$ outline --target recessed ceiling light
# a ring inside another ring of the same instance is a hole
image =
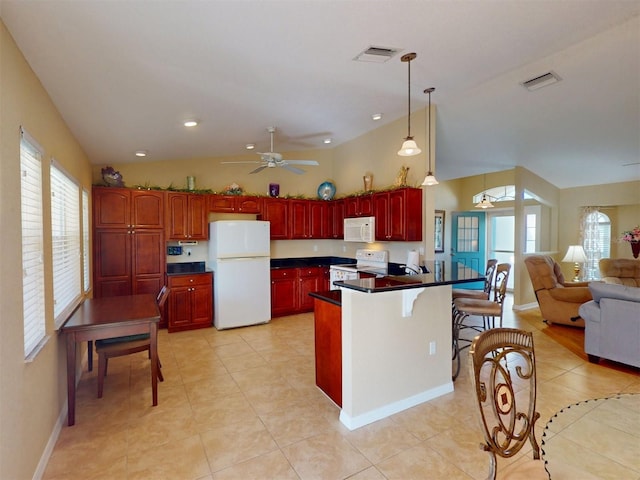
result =
[[[135,152],[135,156],[139,157],[143,157],[147,156],[147,153],[149,153],[145,150],[139,150]]]
[[[330,144],[332,143],[332,139],[331,138],[327,138],[323,140],[323,143],[326,144]]]
[[[251,143],[247,143],[249,144],[246,144],[246,148],[247,150],[251,150],[255,148],[255,144]]]
[[[375,121],[376,121],[380,120],[383,116],[383,114],[381,113],[374,113],[376,114],[372,114],[371,118]]]
[[[198,125],[198,122],[195,120],[188,120],[184,122],[184,126],[187,127],[194,127]]]

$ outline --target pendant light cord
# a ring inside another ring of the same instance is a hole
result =
[[[411,75],[411,59],[409,59],[408,62],[408,115],[408,137],[406,138],[411,138],[410,123],[410,107],[411,103],[410,98],[410,93],[411,87],[410,89]]]

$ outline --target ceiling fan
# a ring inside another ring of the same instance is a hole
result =
[[[257,152],[261,157],[261,161],[246,161],[220,162],[224,164],[243,163],[260,163],[261,165],[249,173],[252,174],[257,173],[267,168],[281,167],[297,174],[303,174],[305,171],[296,167],[291,166],[294,165],[320,165],[316,160],[284,160],[281,154],[273,151],[273,145],[274,135],[276,128],[274,127],[268,127],[267,130],[270,134],[271,140],[271,147],[269,152]]]

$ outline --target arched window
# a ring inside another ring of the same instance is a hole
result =
[[[589,208],[585,213],[582,226],[583,238],[583,245],[587,258],[583,271],[584,281],[600,279],[599,262],[600,258],[610,258],[611,232],[611,223],[609,217],[605,214],[594,208]]]

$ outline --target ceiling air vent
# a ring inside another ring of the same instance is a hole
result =
[[[379,63],[383,63],[387,61],[398,53],[398,49],[391,48],[371,46],[365,50],[357,55],[353,60],[358,61]]]
[[[528,80],[521,82],[521,85],[529,91],[533,91],[550,85],[558,82],[562,79],[554,72],[550,71],[550,72],[544,74]]]

